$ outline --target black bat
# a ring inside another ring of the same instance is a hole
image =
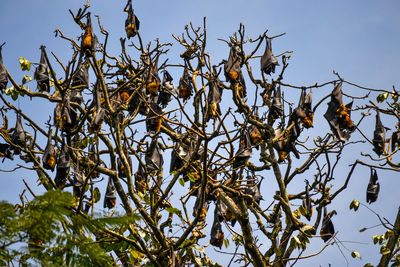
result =
[[[241,134],[239,145],[239,148],[235,155],[234,163],[233,164],[233,168],[238,168],[244,166],[247,162],[251,155],[252,151],[252,147],[250,137],[248,130],[243,130]]]
[[[144,172],[141,166],[140,166],[134,175],[135,179],[135,185],[136,191],[141,193],[144,194],[145,194],[146,190],[147,190],[148,186],[147,176],[144,175]]]
[[[224,238],[224,233],[222,232],[222,228],[221,223],[218,218],[214,218],[214,221],[211,229],[210,244],[217,247],[221,248],[223,244]]]
[[[42,158],[43,168],[49,170],[54,171],[57,161],[56,155],[56,151],[53,145],[52,144],[52,140],[51,131],[49,128],[47,144],[45,148],[44,153]]]
[[[134,94],[131,101],[129,102],[128,109],[129,113],[132,114],[136,112],[144,116],[148,114],[148,110],[149,110],[146,102],[148,102],[149,98],[150,97],[146,95],[146,90],[147,89],[143,88],[141,90],[134,92]]]
[[[302,205],[305,211],[305,214],[303,214],[309,222],[311,218],[313,213],[313,209],[311,199],[309,193],[309,184],[308,180],[306,180],[305,193],[305,198],[303,198],[303,202]]]
[[[14,131],[11,137],[11,140],[13,144],[21,147],[25,147],[26,132],[24,131],[21,120],[21,116],[18,114],[17,113],[16,125],[14,129]],[[14,154],[19,155],[21,151],[20,150],[19,148],[15,147],[14,148]]]
[[[91,55],[96,49],[97,43],[97,38],[94,33],[93,30],[91,20],[91,14],[89,11],[86,16],[87,16],[87,22],[85,26],[85,33],[83,34],[81,46],[81,53],[86,55],[87,57]]]
[[[190,155],[183,145],[179,143],[176,143],[174,148],[172,150],[171,154],[170,169],[170,173],[179,169],[183,167],[185,163],[185,161]]]
[[[254,201],[259,205],[261,200],[263,199],[263,198],[260,191],[261,182],[262,180],[260,182],[256,183],[253,181],[248,181],[247,184],[248,187],[245,189],[244,193],[247,194],[251,195],[253,197],[253,201]]]
[[[105,109],[102,107],[101,102],[102,102],[101,99],[99,91],[98,85],[97,83],[95,91],[96,103],[96,108],[94,109],[94,113],[92,122],[89,126],[89,129],[92,133],[100,131],[105,117]]]
[[[392,133],[391,140],[391,148],[392,152],[396,150],[396,145],[399,146],[400,146],[400,128],[398,128],[397,131]]]
[[[7,158],[13,160],[13,154],[11,150],[11,146],[8,144],[6,144],[0,143],[0,157],[3,157],[3,163],[6,157]]]
[[[70,158],[66,147],[64,142],[63,142],[61,150],[59,157],[57,161],[56,176],[54,180],[57,187],[58,188],[63,187],[66,183],[67,178],[70,172]]]
[[[79,164],[78,163],[74,170],[73,190],[74,196],[77,197],[77,198],[82,196],[84,192],[83,193],[84,187],[83,189],[84,182],[84,178],[83,174],[79,168]]]
[[[284,108],[284,107],[282,103],[281,89],[280,86],[276,89],[275,89],[271,107],[269,109],[268,120],[268,124],[272,126],[276,119],[283,116]]]
[[[182,76],[180,79],[178,89],[178,97],[186,101],[189,99],[193,92],[192,92],[193,90],[191,80],[187,69],[185,66],[184,71]]]
[[[157,59],[153,65],[148,66],[148,68],[145,74],[146,84],[146,92],[154,96],[158,94],[158,91],[160,87],[161,83],[161,81],[158,74],[158,57]]]
[[[2,48],[5,43],[4,42],[1,46],[0,44],[0,90],[2,90],[6,88],[7,87],[8,79],[8,75],[7,70],[4,65],[3,63],[2,54]]]
[[[279,67],[279,64],[277,60],[273,55],[272,52],[271,39],[270,39],[266,37],[266,46],[264,54],[261,58],[261,71],[265,73],[266,74],[270,75],[270,74],[275,72],[275,68],[278,64]]]
[[[320,235],[324,242],[326,242],[330,239],[331,239],[335,232],[334,227],[334,226],[331,220],[332,216],[337,214],[338,213],[334,210],[327,214],[327,211],[325,206],[324,208],[324,214],[321,228],[320,233]]]
[[[124,177],[128,178],[129,176],[129,170],[126,170],[121,158],[118,158],[117,162],[118,166],[118,169],[119,177]],[[128,162],[129,167],[130,169],[131,174],[132,172],[132,160],[128,153],[128,150],[125,143],[123,147],[123,152]]]
[[[85,59],[82,63],[82,61],[78,64],[77,68],[73,74],[72,77],[72,87],[78,87],[88,88],[89,84],[89,74],[87,66],[89,63],[88,59]]]
[[[378,178],[376,170],[373,168],[371,168],[370,180],[367,187],[366,195],[366,199],[367,203],[371,204],[377,200],[380,188],[380,184],[378,183],[377,182]]]
[[[373,149],[374,152],[379,156],[383,154],[385,149],[385,142],[386,130],[381,121],[379,111],[377,111],[376,116],[376,122],[375,127],[373,140],[372,140],[374,148]]]
[[[63,102],[62,117],[63,125],[62,129],[67,133],[69,133],[77,123],[77,120],[78,114],[75,108],[72,108],[70,104],[70,94],[66,94],[64,99]]]
[[[132,1],[130,0],[128,0],[126,7],[125,6],[124,11],[128,13],[128,16],[125,22],[125,31],[128,38],[129,40],[132,36],[133,37],[138,33],[140,25],[140,22],[138,18],[134,15],[132,5]]]
[[[295,145],[296,137],[297,139],[296,127],[292,127],[290,131],[287,132],[282,135],[283,130],[282,125],[274,129],[275,134],[275,138],[276,138],[280,136],[282,136],[277,140],[273,147],[277,150],[278,154],[278,163],[283,162],[291,151],[292,151],[296,158],[300,159],[299,153],[296,148]]]
[[[224,74],[227,82],[229,82],[232,84],[238,84],[238,93],[241,98],[243,98],[247,95],[245,82],[243,74],[241,70],[241,65],[242,65],[240,57],[239,57],[237,49],[235,47],[231,47],[230,52],[228,59],[228,61],[225,61],[224,68]]]
[[[208,107],[207,120],[208,122],[211,118],[215,118],[219,115],[221,115],[221,111],[219,103],[221,102],[222,94],[222,90],[218,85],[218,80],[212,80],[209,82],[208,103]]]
[[[314,115],[312,109],[312,94],[311,90],[307,95],[304,88],[303,88],[300,98],[298,107],[296,111],[298,117],[302,123],[305,128],[308,128],[313,127],[313,119]]]
[[[172,82],[173,79],[171,75],[165,70],[164,69],[163,80],[162,85],[159,94],[158,101],[157,103],[162,106],[165,107],[166,107],[169,102],[170,102],[172,94],[175,92],[175,88]]]
[[[153,134],[157,134],[160,130],[161,125],[162,121],[162,115],[161,117],[162,111],[161,107],[157,104],[155,103],[151,103],[150,105],[150,109],[149,113],[147,117],[146,124],[146,128],[149,133]]]
[[[89,143],[88,152],[89,152],[89,156],[88,156],[90,160],[94,162],[95,165],[100,164],[101,161],[100,160],[99,154],[97,153],[95,149],[95,145],[93,143]],[[93,179],[99,177],[99,172],[94,169],[89,171],[90,172],[89,177]]]
[[[47,91],[45,92],[50,92],[50,83],[48,71],[47,69],[48,65],[46,61],[45,54],[45,46],[42,45],[40,48],[41,50],[41,57],[40,62],[34,73],[34,78],[37,82],[37,87],[40,92]]]
[[[250,129],[250,137],[251,143],[252,145],[257,147],[258,150],[258,145],[259,145],[262,139],[261,133],[259,129],[254,125],[252,125]]]
[[[201,194],[200,196],[200,190],[197,190],[197,197],[195,203],[193,207],[193,212],[192,214],[194,218],[197,214],[198,210],[200,210],[200,222],[204,222],[205,220],[208,209],[209,207],[208,202],[206,199],[203,203],[203,205],[204,206],[200,207]]]
[[[116,203],[116,190],[112,180],[111,177],[110,177],[108,182],[106,192],[105,194],[103,207],[106,208],[110,209],[115,207]]]
[[[334,88],[331,94],[331,100],[328,104],[328,108],[324,116],[328,122],[331,129],[338,139],[343,142],[347,141],[350,137],[350,133],[355,129],[355,127],[350,117],[352,102],[346,105],[343,104],[342,95],[342,82],[339,82]]]
[[[155,139],[150,146],[150,150],[146,156],[146,159],[147,169],[151,171],[160,171],[162,168],[164,162],[163,159],[162,155],[161,150],[158,144],[157,139]]]
[[[234,226],[236,222],[236,220],[233,214],[227,206],[219,199],[217,199],[217,200],[215,203],[216,207],[214,212],[216,217],[217,217],[220,222],[224,221],[229,222],[231,222],[231,225]]]

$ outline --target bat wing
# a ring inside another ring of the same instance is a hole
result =
[[[261,63],[260,61],[261,66],[261,70],[268,75],[275,72],[275,67],[279,64],[277,60],[273,55],[272,52],[271,39],[266,38],[266,48],[264,54],[261,58]]]

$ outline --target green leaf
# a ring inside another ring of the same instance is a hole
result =
[[[390,237],[394,235],[394,232],[391,230],[387,230],[387,232],[385,234],[385,239],[389,239]]]
[[[305,208],[303,207],[305,206],[300,206],[298,209],[302,216],[303,214],[304,218],[307,214],[307,212]]]
[[[224,239],[224,244],[225,248],[228,248],[229,246],[229,239]]]
[[[94,190],[93,195],[94,202],[96,203],[100,200],[101,196],[100,190],[96,187]]]
[[[361,254],[360,256],[359,252],[355,251],[352,251],[351,254],[352,257],[354,258],[358,257],[357,258],[361,259]]]
[[[24,75],[22,79],[22,84],[24,84],[28,81],[32,81],[32,77],[28,75]]]
[[[300,219],[300,214],[299,210],[295,210],[292,212],[294,217],[298,219]]]
[[[170,213],[176,214],[180,216],[181,214],[181,210],[177,209],[178,208],[168,207],[170,208],[166,208],[165,210]]]
[[[384,255],[391,253],[391,250],[388,248],[384,246],[382,246],[380,250],[380,252],[383,256]]]
[[[194,174],[195,173],[188,173],[187,176],[190,181],[194,183],[196,182],[196,180]]]
[[[360,229],[359,232],[363,232],[367,230],[367,228],[363,227],[365,228]]]
[[[391,94],[392,98],[394,101],[395,102],[397,102],[399,97],[399,95],[394,89]]]
[[[181,186],[185,186],[185,181],[182,177],[181,179],[180,177],[179,182]]]
[[[351,209],[349,210],[354,209],[354,211],[357,211],[359,207],[359,203],[360,205],[359,201],[355,200],[354,199],[351,203],[349,208]]]
[[[382,93],[378,95],[377,98],[377,102],[380,103],[381,103],[387,99],[389,95],[389,93]]]
[[[363,266],[365,267],[374,267],[372,264],[368,263]]]
[[[20,57],[19,60],[20,66],[23,71],[29,71],[31,67],[31,65],[30,61],[29,61],[26,59],[22,57]]]

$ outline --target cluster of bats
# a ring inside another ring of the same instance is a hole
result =
[[[193,95],[193,87],[188,68],[185,67],[177,89],[172,83],[172,76],[164,69],[162,82],[158,74],[158,59],[149,63],[143,75],[143,88],[132,89],[127,81],[118,81],[119,88],[112,91],[99,81],[94,85],[91,106],[93,112],[87,127],[89,132],[96,134],[102,129],[103,122],[110,124],[114,123],[107,105],[107,100],[104,92],[108,90],[110,106],[115,110],[120,104],[126,104],[129,114],[137,113],[146,116],[146,129],[153,137],[146,158],[146,166],[138,168],[134,175],[136,190],[144,194],[149,187],[146,173],[162,171],[163,162],[162,151],[157,141],[157,136],[163,122],[163,110],[171,100],[171,96],[176,93],[178,98],[186,101]],[[71,160],[65,138],[79,131],[83,117],[76,105],[82,105],[84,100],[81,92],[85,89],[89,89],[89,58],[96,51],[97,39],[93,31],[89,12],[86,13],[87,20],[81,40],[81,56],[76,68],[71,77],[69,89],[61,93],[61,100],[54,109],[54,126],[63,132],[61,149],[58,153],[53,143],[52,131],[49,126],[47,143],[42,156],[42,167],[47,170],[56,171],[55,183],[58,188],[66,187],[70,174]],[[183,174],[185,181],[190,180],[192,195],[197,195],[193,213],[194,217],[201,209],[200,220],[204,222],[210,200],[216,202],[215,214],[211,232],[211,244],[221,248],[224,238],[221,222],[230,222],[233,226],[236,221],[231,211],[218,197],[206,188],[206,200],[200,208],[200,162],[203,151],[195,148],[194,139],[189,139],[184,142],[176,143],[171,155],[170,173],[184,168],[186,162],[192,162]],[[301,131],[301,125],[305,128],[313,127],[312,93],[303,88],[297,108],[290,110],[288,123],[286,127],[284,121],[284,107],[280,86],[274,92],[267,118],[268,124],[273,125],[280,117],[283,121],[275,129],[275,140],[274,146],[278,155],[278,162],[283,162],[291,152],[297,158],[301,157],[295,146]],[[356,127],[351,119],[352,102],[345,105],[342,99],[342,83],[337,83],[333,89],[327,111],[324,115],[337,139],[343,142],[348,141],[351,133]],[[252,149],[260,144],[262,136],[260,131],[255,125],[241,131],[239,146],[233,161],[233,168],[237,169],[245,166],[251,155]],[[231,83],[231,88],[237,88],[239,96],[243,99],[247,94],[245,80],[241,70],[242,60],[236,47],[231,47],[228,60],[224,62],[224,74],[227,82]],[[0,145],[0,157],[13,159],[13,155],[19,155],[26,146],[26,133],[23,128],[20,115],[18,113],[15,128],[11,130],[12,134],[8,143]],[[209,79],[208,106],[207,121],[221,115],[220,103],[222,98],[222,87],[217,74]],[[41,59],[33,75],[40,92],[50,92],[50,82],[45,47],[41,45]],[[99,177],[99,173],[93,169],[89,171],[81,169],[78,162],[74,167],[73,191],[76,196],[83,197],[86,176],[92,178]],[[386,131],[377,112],[373,142],[374,150],[379,156],[385,153]],[[266,49],[261,58],[261,71],[268,75],[275,72],[278,61],[272,54],[271,39],[266,38]],[[132,1],[128,0],[125,10],[128,14],[125,24],[126,35],[129,39],[138,33],[140,22],[133,12]],[[325,207],[321,235],[325,242],[333,236],[334,230],[331,218],[337,211],[327,212]],[[379,189],[378,178],[375,169],[371,169],[371,176],[367,191],[367,202],[371,203],[377,200]],[[117,159],[119,177],[127,177],[132,171],[132,161],[128,152],[128,144],[124,142],[122,150],[130,168],[126,170],[121,158]],[[116,204],[116,190],[110,177],[104,199],[104,208],[113,208]],[[258,204],[262,198],[260,192],[261,182],[248,182],[245,193],[251,195]],[[302,204],[305,217],[310,221],[313,210],[307,182],[305,197]],[[88,147],[87,155],[90,160],[98,165],[102,164],[97,145],[91,143]],[[2,61],[1,49],[4,44],[0,48],[0,90],[5,90],[8,82],[8,73]],[[391,138],[392,151],[400,144],[400,131],[396,131]],[[119,116],[121,123],[124,116]]]

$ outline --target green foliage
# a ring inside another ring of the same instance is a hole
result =
[[[29,71],[31,67],[31,65],[30,61],[22,57],[20,57],[19,60],[21,70],[25,71]]]
[[[361,257],[360,253],[356,251],[352,251],[351,254],[352,257],[354,258],[358,257],[357,258],[361,259]]]
[[[360,204],[359,201],[355,200],[353,200],[350,205],[349,208],[351,209],[349,210],[354,209],[354,211],[357,211],[359,207]]]
[[[121,242],[117,239],[108,235],[104,235],[101,229],[120,228],[136,222],[142,218],[136,214],[122,217],[98,218],[93,219],[83,214],[77,214],[74,210],[75,199],[70,193],[57,190],[47,192],[41,196],[36,197],[33,201],[25,206],[17,208],[7,202],[0,202],[0,243],[3,247],[0,251],[0,265],[8,265],[12,262],[19,261],[22,265],[35,263],[44,266],[94,266],[110,266],[114,260],[106,253],[112,249],[111,245],[130,247],[126,242]],[[95,242],[99,240],[103,241],[101,243]],[[92,240],[95,235],[97,240]]]
[[[389,93],[382,93],[378,95],[377,98],[377,102],[380,103],[384,102],[388,97],[389,95]]]

